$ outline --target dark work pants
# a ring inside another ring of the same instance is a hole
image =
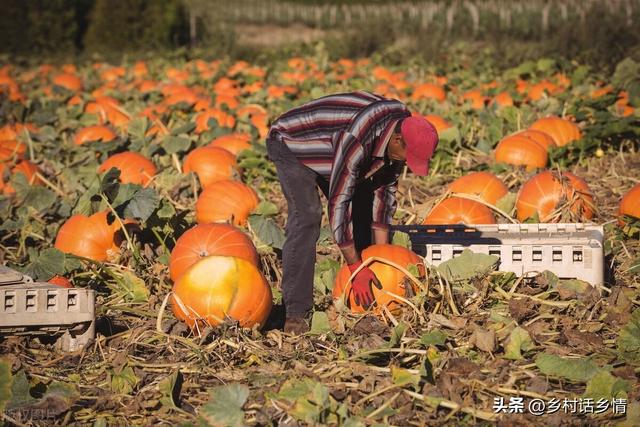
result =
[[[286,238],[282,251],[283,274],[281,288],[287,318],[306,315],[313,307],[314,270],[316,259],[316,245],[320,230],[323,210],[319,195],[318,186],[327,197],[329,186],[329,181],[301,163],[281,140],[271,138],[267,143],[268,157],[275,163],[279,181],[288,206],[288,216],[285,233]],[[371,244],[371,232],[373,193],[373,188],[369,180],[357,185],[352,202],[352,212],[354,227],[354,239],[357,249],[361,250]]]

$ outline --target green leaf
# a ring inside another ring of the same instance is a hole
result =
[[[4,413],[4,410],[7,404],[12,398],[12,387],[14,382],[14,378],[11,373],[11,364],[8,360],[4,359],[0,359],[0,413]]]
[[[333,330],[332,329],[329,323],[328,317],[326,313],[322,311],[315,311],[313,314],[309,334],[314,335],[321,335],[329,333]]]
[[[181,388],[183,377],[178,369],[174,373],[158,383],[159,390],[162,395],[160,401],[163,406],[167,408],[177,408],[179,401]]]
[[[640,309],[637,309],[632,313],[630,321],[620,330],[620,333],[616,341],[617,348],[622,359],[636,363],[640,363]]]
[[[324,258],[316,264],[314,275],[314,287],[324,294],[333,289],[336,274],[342,265],[338,262],[330,258]]]
[[[112,391],[116,393],[123,394],[130,394],[138,383],[139,379],[135,374],[134,370],[129,366],[125,366],[122,371],[118,373],[113,369],[109,369],[108,371],[110,379],[110,386]]]
[[[38,256],[26,267],[24,273],[37,280],[46,281],[57,275],[61,275],[65,273],[65,261],[66,257],[64,253],[55,248],[49,248],[40,252]]]
[[[537,62],[536,66],[538,70],[544,73],[551,71],[554,67],[555,67],[556,63],[554,59],[546,58],[542,58],[537,61]]]
[[[11,400],[7,404],[7,409],[13,409],[33,404],[39,400],[33,397],[30,392],[31,386],[26,376],[25,372],[21,370],[13,376],[11,388]]]
[[[559,280],[556,288],[561,298],[565,299],[570,298],[575,298],[588,292],[594,288],[587,282],[577,279],[566,279],[564,280]]]
[[[165,199],[161,199],[160,203],[160,207],[157,212],[157,214],[158,218],[165,219],[172,218],[176,213],[176,211],[172,203]]]
[[[513,360],[519,360],[523,358],[521,351],[525,351],[530,349],[533,347],[533,343],[528,331],[520,327],[516,327],[511,333],[507,344],[505,348],[505,358]]]
[[[456,126],[452,126],[452,127],[446,129],[438,134],[439,138],[439,140],[446,143],[447,142],[451,142],[460,140],[460,134],[459,130]]]
[[[398,346],[401,342],[401,340],[407,330],[408,326],[405,322],[400,322],[393,328],[388,346],[389,348],[393,348]]]
[[[391,370],[392,381],[394,385],[401,387],[406,385],[410,385],[417,386],[420,379],[420,375],[415,375],[411,373],[407,370],[396,366],[391,366],[390,370]]]
[[[143,188],[135,193],[124,210],[124,214],[125,218],[134,218],[139,219],[142,221],[146,221],[158,206],[160,202],[160,198],[153,188]]]
[[[118,195],[120,188],[120,177],[121,171],[114,167],[113,167],[104,174],[100,183],[100,187],[99,191],[106,197],[109,203],[113,203]]]
[[[640,402],[630,402],[629,406],[628,406],[625,420],[616,424],[616,427],[637,427],[640,423]]]
[[[254,212],[256,215],[271,216],[275,215],[279,213],[279,209],[278,208],[274,203],[267,201],[263,201],[258,204],[258,205],[255,211]]]
[[[392,240],[391,244],[401,246],[405,248],[410,249],[412,248],[409,234],[399,231],[394,231],[393,234]]]
[[[587,398],[591,398],[595,400],[602,399],[610,400],[613,398],[626,398],[627,394],[626,393],[631,391],[631,387],[629,382],[620,378],[614,376],[609,372],[603,369],[594,375],[588,382],[583,397]]]
[[[449,336],[447,334],[441,331],[436,329],[423,334],[420,339],[420,343],[425,346],[441,346],[445,345],[446,340]]]
[[[450,282],[457,282],[469,280],[475,277],[481,277],[496,269],[500,257],[489,255],[479,253],[475,253],[466,248],[460,255],[456,257],[439,264],[436,268],[445,279]]]
[[[144,281],[133,273],[126,270],[119,281],[121,288],[124,292],[125,300],[134,303],[142,303],[148,301],[149,295],[149,290],[146,286]]]
[[[128,127],[128,132],[131,137],[135,140],[145,140],[145,135],[147,131],[149,126],[149,122],[147,117],[136,117],[131,120]]]
[[[517,197],[517,193],[509,192],[499,199],[496,203],[496,207],[506,213],[512,215],[515,205]]]
[[[181,152],[188,150],[191,145],[191,141],[187,138],[169,135],[164,138],[162,145],[164,149],[167,154],[173,154]]]
[[[251,227],[261,241],[265,244],[281,250],[285,240],[285,235],[281,228],[277,225],[273,219],[260,215],[249,215],[248,221]]]
[[[56,194],[52,191],[44,187],[40,186],[30,186],[22,202],[23,205],[33,207],[35,210],[40,211],[46,210],[54,204],[58,198]]]
[[[577,358],[567,359],[556,355],[545,353],[541,353],[536,358],[535,363],[542,373],[549,376],[565,378],[577,382],[586,382],[599,372],[600,369],[594,362],[587,358]]]
[[[309,378],[303,379],[291,379],[286,381],[282,386],[278,394],[270,396],[273,398],[288,401],[291,408],[288,413],[295,418],[306,422],[310,424],[315,424],[319,422],[321,413],[330,405],[329,392],[326,386],[321,383]]]
[[[173,135],[188,134],[192,132],[196,128],[196,124],[193,122],[188,122],[174,129],[172,132]]]
[[[241,427],[245,425],[244,419],[245,415],[242,408],[246,402],[249,396],[249,388],[241,384],[229,384],[222,386],[218,386],[209,390],[210,400],[201,408],[199,420],[201,426],[222,427]]]

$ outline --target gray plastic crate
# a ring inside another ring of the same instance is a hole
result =
[[[0,335],[6,336],[17,335],[47,335],[57,337],[56,346],[65,351],[74,351],[85,347],[95,339],[95,291],[90,289],[72,288],[64,288],[44,282],[34,282],[32,278],[28,276],[4,266],[0,266]]]
[[[500,258],[499,271],[512,272],[520,276],[531,276],[548,269],[561,278],[574,278],[584,280],[595,286],[604,283],[604,235],[603,226],[579,223],[531,224],[449,225],[419,225],[393,226],[391,229],[407,233],[410,237],[413,251],[425,258],[426,263],[437,265],[458,255],[466,248],[474,252],[495,255]]]

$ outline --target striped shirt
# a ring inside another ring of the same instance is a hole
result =
[[[334,239],[341,247],[353,244],[353,230],[351,218],[351,202],[356,184],[373,176],[376,171],[385,166],[385,153],[388,142],[398,121],[411,115],[403,103],[363,91],[357,91],[326,96],[309,102],[283,114],[272,124],[268,137],[282,140],[302,164],[329,180],[329,220]],[[374,227],[387,227],[396,208],[396,198],[397,182],[400,171],[396,167],[393,177],[375,189],[372,215]]]

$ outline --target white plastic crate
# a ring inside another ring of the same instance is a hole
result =
[[[474,252],[495,255],[500,258],[498,270],[528,277],[548,269],[562,279],[574,278],[584,280],[595,286],[604,283],[604,234],[603,227],[598,225],[577,223],[542,223],[532,224],[448,225],[421,225],[393,226],[392,229],[406,233],[410,236],[413,251],[425,258],[426,263],[437,265],[458,255],[466,248]]]
[[[0,265],[0,335],[48,335],[57,337],[56,346],[64,351],[73,351],[84,347],[95,339],[95,291],[90,289],[72,288],[64,288],[44,282],[34,282],[32,278]]]

